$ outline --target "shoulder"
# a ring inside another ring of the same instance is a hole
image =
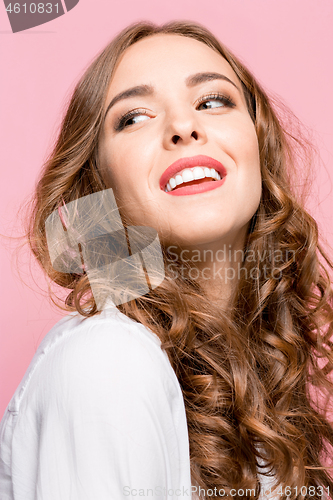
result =
[[[51,495],[59,488],[59,498],[68,497],[77,491],[77,499],[88,492],[89,498],[104,498],[129,484],[166,485],[177,485],[190,480],[188,438],[185,408],[180,385],[157,336],[142,325],[128,318],[113,307],[92,318],[83,318],[76,314],[69,315],[56,324],[42,341],[19,389],[0,427],[0,469],[8,471],[8,477],[13,469],[23,471],[19,478],[23,489],[28,485],[35,491],[34,481],[37,476]],[[62,480],[54,482],[55,477]]]
[[[141,398],[146,394],[154,394],[162,391],[166,392],[169,398],[179,397],[179,384],[166,354],[161,348],[161,342],[153,332],[122,314],[114,307],[105,310],[100,314],[90,318],[84,318],[77,314],[68,315],[55,325],[42,341],[13,403],[16,407],[29,404],[34,400],[38,406],[52,403],[59,404],[59,400],[69,403],[81,394],[82,400],[96,402],[96,398],[118,398],[119,402],[125,395],[130,393],[132,398]]]

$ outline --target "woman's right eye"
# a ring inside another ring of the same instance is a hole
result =
[[[134,110],[128,113],[127,113],[121,117],[120,118],[117,123],[115,127],[115,131],[120,131],[129,126],[133,124],[127,122],[131,122],[134,118],[145,115],[149,115],[148,114],[146,110]]]

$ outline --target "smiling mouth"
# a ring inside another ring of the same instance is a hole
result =
[[[167,184],[164,189],[165,192],[169,192],[177,190],[181,187],[195,185],[210,182],[215,182],[221,180],[221,175],[214,168],[202,167],[195,167],[192,169],[187,168],[170,178]]]

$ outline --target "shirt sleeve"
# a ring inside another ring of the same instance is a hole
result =
[[[27,457],[31,454],[31,447],[35,447],[35,473],[31,475],[32,465],[17,467],[16,474],[21,476],[30,472],[27,482],[35,492],[35,500],[117,500],[140,497],[159,500],[191,497],[183,482],[186,464],[180,455],[177,429],[180,410],[179,394],[167,368],[165,356],[159,346],[134,329],[124,327],[116,323],[91,327],[56,347],[45,359],[35,374],[25,398],[29,404],[25,412],[25,419],[17,423],[17,436],[25,425]],[[20,450],[21,458],[16,456],[13,447],[13,462],[17,464],[24,461],[24,449],[21,442]]]

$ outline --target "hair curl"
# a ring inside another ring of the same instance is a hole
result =
[[[97,152],[106,95],[117,62],[125,49],[145,37],[160,33],[191,37],[209,46],[227,60],[242,84],[249,112],[254,123],[258,139],[262,179],[262,194],[259,208],[253,219],[246,243],[246,251],[258,256],[279,250],[284,257],[278,262],[279,278],[274,279],[261,272],[256,280],[240,277],[226,313],[211,302],[196,281],[172,276],[167,272],[162,284],[147,295],[118,306],[120,311],[149,328],[158,335],[174,369],[183,392],[189,433],[192,481],[204,488],[223,488],[228,492],[231,488],[256,489],[256,497],[260,491],[258,472],[264,464],[275,475],[276,483],[291,489],[291,498],[301,497],[301,486],[307,486],[306,498],[319,498],[318,489],[313,496],[308,487],[319,485],[333,489],[333,481],[325,462],[333,445],[333,431],[322,404],[310,395],[311,386],[329,398],[333,391],[328,375],[333,367],[332,344],[330,340],[333,328],[332,287],[327,269],[332,269],[332,263],[319,242],[316,222],[304,209],[293,188],[292,169],[299,160],[301,151],[308,152],[306,143],[285,130],[266,94],[243,64],[206,29],[196,23],[176,21],[160,26],[147,22],[136,23],[121,31],[92,63],[77,84],[67,109],[54,149],[46,162],[36,190],[27,233],[31,249],[42,267],[53,282],[71,291],[66,300],[65,310],[78,310],[83,316],[92,316],[98,313],[86,275],[59,273],[52,268],[47,248],[45,232],[45,220],[63,201],[68,202],[108,187],[98,167]],[[254,262],[244,261],[245,268],[271,271],[273,265],[268,255]]]

